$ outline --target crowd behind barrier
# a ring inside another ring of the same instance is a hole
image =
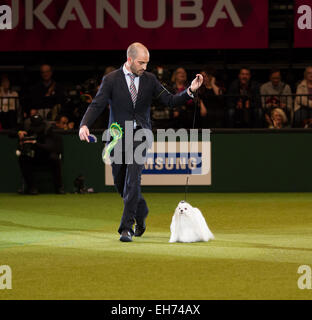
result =
[[[186,105],[171,109],[154,99],[151,109],[151,117],[153,124],[153,128],[225,128],[310,128],[312,124],[312,67],[308,66],[304,71],[303,80],[298,81],[294,89],[283,81],[280,70],[272,69],[268,77],[268,81],[262,84],[253,79],[251,71],[248,67],[243,67],[239,70],[238,75],[229,85],[225,85],[216,75],[216,70],[209,67],[204,68],[201,72],[204,78],[204,83],[197,93],[194,99],[190,99]],[[67,89],[54,80],[52,67],[46,64],[40,66],[40,76],[37,83],[19,91],[13,90],[8,75],[1,74],[0,93],[0,130],[24,130],[25,121],[35,115],[39,115],[58,129],[67,130],[78,129],[82,117],[96,93],[101,83],[95,79],[89,79],[82,84],[73,88]],[[189,85],[187,72],[182,66],[171,72],[163,67],[157,67],[152,71],[166,89],[174,94],[184,91]],[[93,129],[103,129],[107,128],[109,117],[109,105],[93,125]],[[116,69],[110,66],[106,68],[104,76]]]

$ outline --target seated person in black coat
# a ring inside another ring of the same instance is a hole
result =
[[[66,96],[63,88],[53,79],[53,75],[52,66],[44,64],[40,66],[41,81],[34,85],[30,90],[28,99],[27,103],[28,105],[28,109],[36,109],[39,114],[45,119],[51,120],[55,120],[56,115],[61,109],[65,102]]]
[[[63,194],[64,190],[62,181],[61,158],[63,147],[62,136],[53,132],[53,127],[49,127],[40,115],[34,115],[30,117],[30,119],[25,121],[24,130],[20,130],[18,133],[19,140],[17,153],[19,164],[26,186],[25,193],[38,194],[38,192],[35,180],[34,173],[36,166],[46,164],[49,166],[52,171],[54,184],[56,193]]]
[[[231,128],[235,127],[242,128],[258,128],[263,127],[264,122],[263,111],[261,103],[260,94],[260,88],[259,84],[251,79],[251,73],[249,68],[243,67],[245,68],[241,68],[237,79],[231,85],[228,92],[227,106],[228,118],[228,126]]]

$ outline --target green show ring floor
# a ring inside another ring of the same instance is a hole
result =
[[[80,195],[73,194],[61,195],[22,196],[13,194],[0,194],[0,265],[9,265],[12,270],[12,290],[0,290],[0,300],[11,299],[104,299],[115,300],[184,299],[188,300],[229,299],[312,299],[312,290],[299,290],[297,283],[300,276],[297,272],[299,265],[312,266],[312,193],[215,194],[193,193],[188,195],[189,202],[200,209],[216,239],[207,243],[169,244],[171,218],[175,208],[185,194],[165,194],[149,193],[144,195],[150,209],[146,232],[142,238],[134,238],[133,243],[121,243],[117,231],[123,207],[122,199],[115,193]]]

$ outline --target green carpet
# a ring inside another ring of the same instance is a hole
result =
[[[169,244],[171,218],[176,205],[185,196],[181,194],[144,194],[150,209],[146,232],[142,238],[135,238],[133,243],[121,243],[117,232],[123,205],[121,198],[115,193],[84,195],[54,195],[22,196],[10,194],[0,194],[0,265],[9,265],[12,270],[12,290],[0,290],[0,299],[189,299],[312,299],[312,290],[300,290],[296,284],[300,275],[296,272],[301,264],[312,266],[312,194],[206,194],[189,194],[188,199],[193,205],[201,209],[216,240],[206,243],[182,244]]]

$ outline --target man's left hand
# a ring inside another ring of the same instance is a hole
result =
[[[201,74],[197,74],[195,79],[193,80],[191,84],[191,88],[192,92],[196,92],[201,86],[203,82],[203,76]]]

